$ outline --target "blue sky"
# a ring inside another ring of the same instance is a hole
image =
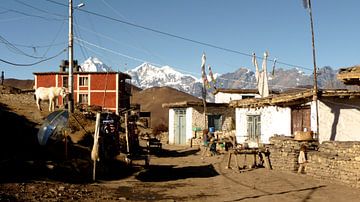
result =
[[[85,3],[84,7],[74,10],[74,26],[75,32],[74,57],[81,62],[90,56],[95,56],[116,70],[132,69],[145,61],[158,65],[169,65],[180,71],[200,77],[201,56],[204,51],[207,56],[207,64],[212,66],[213,71],[217,73],[233,72],[242,67],[254,69],[251,63],[251,57],[214,48],[168,36],[135,27],[116,21],[120,20],[201,42],[247,54],[255,53],[260,56],[267,50],[271,59],[276,58],[280,61],[291,65],[278,64],[277,67],[288,68],[300,66],[304,72],[310,73],[313,68],[310,25],[308,12],[303,7],[301,0],[188,0],[73,0],[75,5]],[[68,0],[14,0],[12,1],[3,1],[0,7],[0,22],[1,28],[0,59],[17,64],[30,64],[56,55],[67,47],[68,35]],[[329,66],[336,68],[352,66],[360,63],[358,47],[360,43],[358,10],[360,6],[360,1],[356,0],[337,1],[333,0],[312,0],[314,22],[317,67]],[[63,52],[57,58],[31,66],[13,66],[0,61],[0,70],[5,71],[6,78],[33,79],[33,72],[57,71],[61,60],[68,58],[68,52]],[[81,11],[82,10],[98,13],[116,20],[111,20]],[[268,63],[268,68],[273,64]]]

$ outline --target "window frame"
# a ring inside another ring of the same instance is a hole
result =
[[[79,76],[79,87],[88,87],[89,85],[89,77],[87,76]]]

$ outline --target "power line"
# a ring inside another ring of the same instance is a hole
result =
[[[52,47],[66,44],[67,43],[65,40],[64,42],[60,42],[55,44],[43,45],[28,45],[24,44],[12,43],[14,45],[20,47],[30,48],[32,49],[36,48],[34,49],[45,48]],[[1,43],[7,44],[5,42],[1,41],[0,42]]]
[[[31,55],[30,55],[21,50],[15,46],[10,42],[5,39],[5,38],[0,35],[0,41],[4,43],[7,46],[9,50],[22,55],[33,58],[38,59],[42,58],[43,57],[39,57]]]
[[[62,54],[62,53],[67,51],[67,49],[65,49],[63,50],[57,54],[51,57],[32,63],[28,64],[22,64],[10,62],[6,60],[0,59],[0,61],[5,63],[8,64],[15,66],[31,66],[47,61],[55,58]]]
[[[79,9],[79,11],[91,14],[100,17],[117,22],[142,29],[160,34],[175,38],[194,43],[210,47],[228,52],[229,52],[249,57],[253,57],[253,55],[251,54],[245,53],[235,50],[223,47],[205,42],[203,42],[196,40],[169,33],[167,32],[151,28],[140,25],[126,21],[118,19],[101,14],[90,11],[88,11],[83,9]],[[294,67],[307,70],[312,71],[312,69],[284,62],[277,60],[277,63],[280,64],[292,67]],[[67,6],[67,5],[53,1],[54,0],[46,0],[46,1],[63,6]],[[263,57],[255,56],[260,59],[264,59]],[[273,60],[269,58],[267,61],[271,61],[272,62]]]
[[[12,12],[16,13],[30,17],[34,17],[46,20],[50,20],[61,21],[66,19],[52,18],[45,18],[47,17],[37,15],[29,14],[25,12],[12,9],[8,9],[3,7],[0,7],[0,8],[10,11],[8,12]]]
[[[23,2],[24,1],[16,0],[14,1],[18,3],[34,9],[47,14],[53,15],[64,18],[67,18],[67,16],[55,13],[47,12],[49,11],[43,10],[41,9],[28,4]]]
[[[101,14],[81,9],[79,11],[85,12],[96,16],[104,18],[124,24],[135,27],[150,31],[164,35],[195,43],[210,47],[221,50],[238,54],[250,57],[253,57],[252,54],[245,53],[216,45],[204,42],[199,41],[173,34],[155,29],[147,27],[133,23],[118,19]],[[309,70],[311,71],[312,69],[304,67],[298,65],[294,65],[292,64],[279,61],[277,61],[278,64],[282,64],[287,66],[296,67],[302,69]],[[68,7],[67,6],[67,5],[53,1],[54,0],[45,0],[49,2]],[[256,58],[263,59],[263,57],[261,57],[255,56],[258,57]],[[268,59],[266,60],[268,61],[272,61],[274,60]]]

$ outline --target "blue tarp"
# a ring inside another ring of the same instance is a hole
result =
[[[40,145],[46,145],[49,139],[49,138],[55,140],[55,141],[61,137],[62,137],[62,130],[67,126],[68,122],[69,114],[67,110],[58,110],[48,115],[45,121],[41,126],[39,130],[37,135],[38,137],[38,141]]]

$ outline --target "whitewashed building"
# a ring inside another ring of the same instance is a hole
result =
[[[206,103],[206,117],[204,114],[204,106],[202,101],[182,101],[184,102],[170,103],[166,103],[161,106],[164,108],[169,108],[169,144],[186,145],[190,145],[192,138],[199,138],[199,135],[203,133],[199,131],[213,127],[215,131],[230,130],[234,128],[235,122],[234,124],[235,116],[234,109],[229,107],[228,104]]]
[[[251,146],[255,147],[260,143],[269,143],[269,138],[277,134],[278,135],[292,136],[295,131],[312,131],[320,142],[331,140],[342,141],[360,141],[360,135],[357,134],[360,129],[360,91],[336,90],[321,90],[318,95],[318,117],[316,114],[316,104],[313,100],[313,90],[307,90],[299,92],[286,93],[265,98],[230,101],[230,107],[235,107],[236,131],[236,138],[238,143],[247,143]]]

